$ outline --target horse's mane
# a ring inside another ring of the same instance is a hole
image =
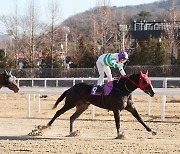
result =
[[[137,83],[138,85],[139,81],[140,74],[132,74],[128,77],[122,77],[118,80],[114,80],[113,83],[113,87],[115,87],[119,88],[119,86],[122,91],[123,91],[125,87],[124,84],[125,86],[125,82],[127,82],[128,78],[132,80],[136,83]]]

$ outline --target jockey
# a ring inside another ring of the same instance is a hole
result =
[[[126,74],[123,68],[124,64],[128,59],[128,55],[127,52],[123,51],[122,51],[118,53],[109,53],[103,54],[97,59],[96,64],[99,74],[100,75],[98,79],[97,86],[98,84],[97,91],[98,92],[102,92],[102,88],[101,85],[103,84],[104,74],[105,73],[107,77],[108,82],[113,80],[111,71],[110,67],[118,68],[120,72],[120,73],[122,76],[126,76]]]

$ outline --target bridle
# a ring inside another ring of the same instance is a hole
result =
[[[138,88],[139,88],[144,91],[147,90],[145,88],[149,86],[150,84],[151,86],[151,82],[149,78],[148,77],[148,72],[147,70],[145,74],[144,75],[141,71],[140,73],[139,80],[138,84],[129,77],[127,76],[121,76],[118,78],[113,79],[118,81],[115,83],[118,84],[118,83],[121,79],[122,78],[126,78],[125,83],[124,81],[124,85],[127,91],[131,93],[132,92],[135,90],[130,90],[127,86],[127,82],[128,80],[134,85]],[[116,89],[118,88],[112,87]],[[120,90],[119,88],[118,90]]]
[[[125,77],[127,78],[124,84],[127,91],[132,92],[130,89],[129,91],[129,89],[126,84],[126,83],[128,80],[136,86],[137,86],[138,89],[139,87],[139,85],[132,80],[127,76]]]
[[[148,73],[147,71],[146,74],[144,74],[141,72],[140,71],[139,83],[140,84],[138,84],[132,80],[128,77],[129,76],[124,77],[128,79],[125,81],[125,84],[124,84],[127,91],[132,92],[131,89],[130,91],[126,84],[127,80],[128,82],[128,80],[132,83],[138,88],[139,88],[144,91],[144,89],[150,85],[151,83],[151,82],[148,77],[148,75],[147,77]],[[146,82],[147,83],[143,83],[144,79]]]

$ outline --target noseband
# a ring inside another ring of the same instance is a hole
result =
[[[136,87],[141,89],[142,90],[143,90],[151,84],[151,82],[149,78],[147,76],[148,73],[144,74],[140,73],[139,82],[139,84],[138,84],[132,80],[128,77],[126,77],[127,79],[125,82],[125,86],[128,91],[131,92],[133,91],[130,91],[127,87],[126,83],[128,80],[136,86]],[[146,83],[144,84],[143,82],[145,79]]]

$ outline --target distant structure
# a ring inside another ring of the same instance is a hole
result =
[[[132,40],[132,42],[130,50],[134,50],[137,44],[137,43],[141,46],[145,40],[146,41],[150,39],[150,38],[154,38],[159,39],[160,42],[162,37],[164,37],[168,39],[168,48],[167,50],[169,54],[170,63],[173,64],[175,61],[180,55],[180,21],[165,21],[161,22],[152,21],[154,22],[141,21],[139,22],[134,21],[134,22],[131,26],[123,25],[125,27],[129,27],[125,30],[129,32],[130,37]],[[119,28],[118,26],[120,36],[121,35],[123,35],[123,32],[122,25],[119,24]],[[125,42],[122,40],[121,38],[121,42]],[[119,37],[122,38],[124,37]]]
[[[145,40],[151,38],[161,38],[161,37],[166,35],[166,31],[167,31],[171,23],[169,22],[163,21],[165,22],[159,22],[153,21],[155,22],[149,22],[145,21],[137,22],[135,21],[133,26],[130,30],[131,36],[132,38],[139,41],[141,40]],[[176,21],[174,25],[174,30],[176,30],[176,33],[179,33],[175,36],[178,36],[178,39],[180,39],[179,32],[180,34],[180,21]]]

